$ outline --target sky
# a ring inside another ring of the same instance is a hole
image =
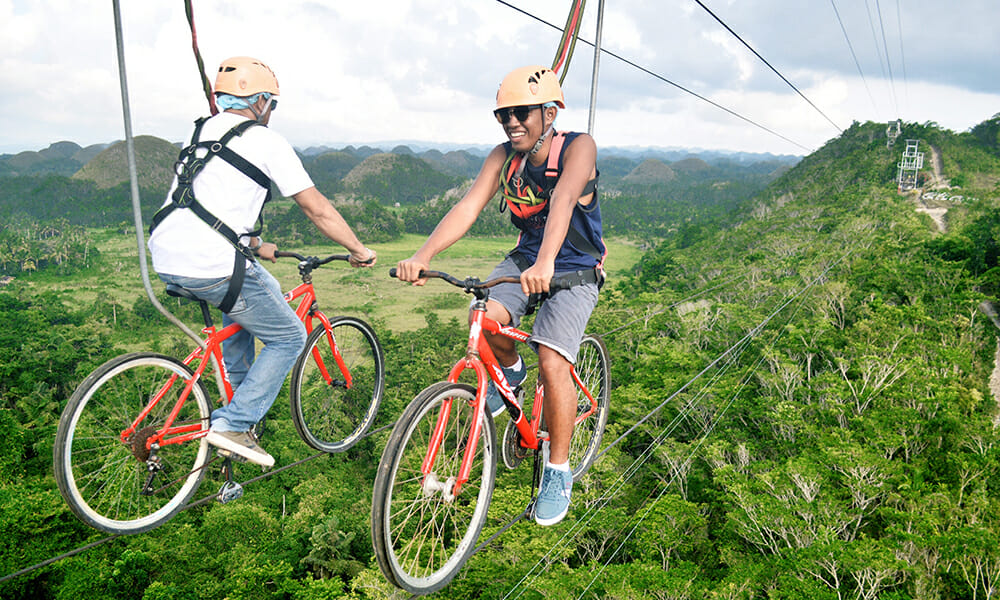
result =
[[[1000,4],[993,0],[627,0],[590,0],[563,86],[567,107],[557,118],[558,129],[591,132],[600,147],[627,146],[808,155],[857,121],[934,123],[961,133],[1000,112]],[[198,44],[211,80],[220,61],[234,55],[252,55],[269,64],[279,79],[282,100],[270,124],[296,147],[360,145],[404,141],[434,145],[485,146],[505,140],[492,114],[498,82],[513,68],[531,64],[551,66],[571,2],[567,0],[239,0],[193,0]],[[114,3],[106,0],[0,0],[0,154],[42,149],[63,139],[85,146],[124,139],[125,130],[115,37]],[[120,5],[132,132],[179,142],[188,138],[192,121],[208,111],[181,0],[124,0]],[[592,86],[599,9],[603,9],[596,93]]]

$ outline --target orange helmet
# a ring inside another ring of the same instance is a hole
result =
[[[277,78],[268,66],[259,60],[246,56],[230,58],[224,61],[220,65],[215,83],[215,94],[228,94],[239,97],[247,97],[258,93],[265,92],[275,95],[280,95]]]
[[[565,108],[563,95],[556,73],[550,69],[540,66],[528,66],[516,69],[508,74],[501,83],[497,92],[496,103],[496,109],[517,106],[542,105],[552,101],[560,108]]]

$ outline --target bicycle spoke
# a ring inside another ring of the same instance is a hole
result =
[[[439,589],[457,573],[467,559],[484,524],[492,490],[496,462],[495,441],[491,420],[484,415],[474,453],[470,478],[455,496],[454,490],[471,428],[473,390],[468,386],[457,384],[439,384],[424,391],[414,400],[397,423],[383,456],[383,462],[392,457],[389,470],[380,468],[373,501],[373,539],[380,566],[391,580],[412,592],[420,594]],[[421,470],[442,411],[445,405],[450,405],[449,417],[430,472],[425,475]]]
[[[191,376],[189,368],[174,359],[150,353],[137,353],[110,360],[88,377],[73,394],[60,421],[54,453],[54,470],[60,491],[75,514],[90,525],[110,533],[135,533],[148,530],[170,518],[196,490],[202,476],[198,466],[206,461],[209,449],[202,439],[179,443],[163,443],[153,453],[142,447],[147,439],[165,426],[165,421]],[[200,384],[195,383],[174,424],[179,426],[206,423],[210,411],[206,393]],[[151,494],[143,493],[151,474],[146,457],[160,468],[153,475],[186,474]],[[120,437],[146,409],[148,413],[129,440],[123,443]],[[160,398],[156,406],[147,405],[153,397]]]
[[[308,338],[306,347],[293,368],[291,384],[291,404],[293,421],[301,437],[313,448],[327,452],[341,452],[351,447],[361,439],[374,420],[384,390],[384,359],[375,334],[365,322],[349,317],[339,317],[331,321],[330,331],[322,327],[315,328]]]

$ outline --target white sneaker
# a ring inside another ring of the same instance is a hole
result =
[[[274,466],[274,458],[258,445],[253,435],[249,432],[235,432],[210,430],[206,437],[208,443],[222,450],[228,451],[244,458],[248,461],[266,467]]]

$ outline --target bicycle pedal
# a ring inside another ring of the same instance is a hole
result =
[[[246,463],[247,459],[246,458],[227,450],[220,448],[216,448],[217,455],[225,459],[229,459],[235,462],[242,463]]]
[[[225,504],[243,497],[243,488],[238,482],[228,481],[221,486],[218,496],[219,503]]]

